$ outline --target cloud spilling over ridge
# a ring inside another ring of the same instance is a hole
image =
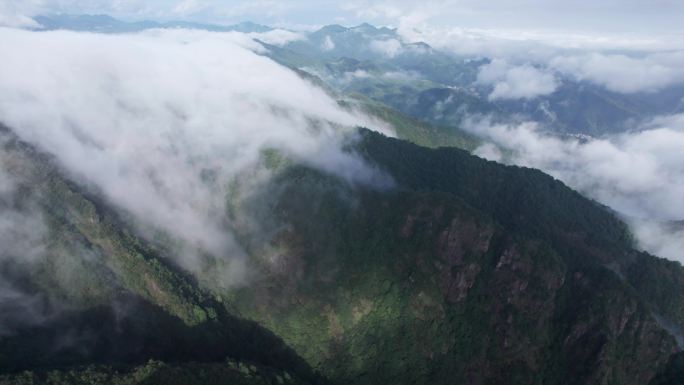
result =
[[[664,257],[672,260],[676,260],[684,264],[684,228],[670,223],[664,223],[640,220],[633,220],[630,224],[635,235],[639,241],[642,248],[658,256]]]
[[[684,251],[673,242],[681,242],[682,230],[670,229],[664,223],[684,220],[684,118],[683,114],[657,118],[642,125],[638,131],[601,139],[563,139],[540,133],[536,123],[528,122],[510,125],[493,123],[486,119],[469,121],[468,127],[470,131],[492,142],[477,149],[475,153],[490,160],[505,161],[542,170],[624,215],[631,222],[642,247],[661,256],[684,262]],[[510,160],[498,148],[510,150]]]
[[[226,229],[224,210],[227,185],[238,172],[255,165],[263,148],[275,148],[300,161],[360,183],[373,183],[383,177],[355,157],[342,151],[341,144],[352,126],[361,125],[378,128],[375,122],[342,109],[323,91],[302,80],[291,71],[254,52],[262,47],[244,34],[177,30],[160,30],[128,35],[108,35],[66,32],[32,32],[0,28],[0,43],[8,53],[0,63],[0,118],[23,139],[56,156],[60,163],[76,177],[96,186],[114,203],[128,210],[142,221],[166,230],[197,248],[228,259],[241,257],[241,252]],[[191,258],[180,261],[192,268],[195,261]]]

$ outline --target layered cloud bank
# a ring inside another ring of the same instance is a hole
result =
[[[468,126],[471,131],[495,144],[486,144],[477,149],[475,153],[486,158],[541,169],[580,191],[618,211],[631,223],[642,247],[660,256],[684,262],[683,229],[675,223],[684,220],[684,125],[684,114],[662,117],[643,123],[638,131],[601,139],[585,138],[563,139],[541,133],[537,124],[532,122],[517,124],[497,124],[485,119],[471,121]],[[501,149],[507,150],[505,156]]]
[[[525,85],[528,80],[546,85],[540,90],[553,90],[551,80],[554,73],[577,80],[591,82],[618,93],[654,92],[668,87],[684,85],[684,34],[658,35],[637,35],[518,30],[507,30],[464,28],[435,28],[424,22],[408,20],[399,26],[398,32],[406,42],[425,42],[436,48],[467,57],[485,57],[494,60],[499,71],[503,62],[520,74],[509,74],[508,81],[496,83],[515,91],[524,97],[531,94]],[[532,74],[529,67],[533,65],[536,73]],[[491,70],[486,66],[482,69],[485,73]],[[508,87],[516,84],[521,87]],[[491,96],[497,98],[497,92]]]
[[[244,34],[177,30],[150,31],[140,34],[116,35],[64,32],[33,32],[0,28],[0,44],[8,54],[0,62],[0,120],[25,140],[52,154],[73,177],[96,187],[112,202],[129,211],[142,222],[167,231],[193,247],[227,259],[240,258],[241,252],[226,229],[224,212],[227,187],[234,176],[257,163],[262,149],[273,148],[305,163],[342,176],[353,182],[372,183],[383,178],[355,157],[340,150],[352,126],[380,127],[365,117],[342,109],[326,93],[304,81],[291,71],[256,53],[262,47]],[[191,268],[194,260],[181,260]]]

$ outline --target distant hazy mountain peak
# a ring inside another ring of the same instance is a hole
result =
[[[180,28],[204,30],[218,32],[223,32],[234,31],[246,33],[259,33],[271,31],[274,28],[248,21],[229,26],[214,24],[208,24],[189,21],[177,21],[159,22],[147,20],[132,22],[123,21],[106,14],[91,15],[87,14],[74,15],[70,14],[57,14],[53,15],[39,15],[33,19],[44,27],[41,29],[50,30],[62,29],[67,30],[113,33],[136,32],[148,29],[159,28]]]
[[[410,46],[414,47],[419,48],[430,50],[433,48],[428,44],[424,42],[415,42],[413,43],[407,43],[406,46]]]
[[[395,35],[397,30],[386,27],[377,27],[372,25],[368,23],[363,23],[359,25],[349,29],[356,31],[360,31],[367,34],[380,35]]]
[[[349,29],[343,26],[336,24],[332,24],[334,25],[327,25],[318,30],[316,33],[325,33],[330,34],[330,33],[334,34],[341,33],[348,31]]]
[[[249,21],[245,21],[228,27],[235,31],[248,33],[253,32],[268,32],[274,30],[271,27]]]
[[[349,28],[351,29],[354,30],[359,30],[365,32],[374,32],[378,31],[378,28],[368,23],[363,23],[357,26]]]

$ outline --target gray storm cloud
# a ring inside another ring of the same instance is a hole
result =
[[[132,213],[140,222],[169,232],[197,250],[206,251],[230,261],[240,261],[243,255],[225,227],[225,199],[231,178],[257,162],[263,148],[273,148],[310,165],[338,174],[354,182],[371,183],[383,177],[353,156],[342,151],[341,147],[352,127],[360,125],[378,128],[377,123],[341,108],[326,93],[304,81],[289,70],[254,52],[262,48],[244,34],[176,30],[150,31],[140,34],[116,35],[64,32],[34,32],[0,28],[0,44],[8,54],[0,62],[0,119],[23,139],[56,156],[61,165],[76,178],[98,187],[110,201]],[[191,270],[196,263],[189,251],[180,261]],[[203,176],[212,175],[211,183]]]
[[[471,131],[491,142],[475,150],[476,154],[489,159],[540,169],[624,215],[632,227],[643,248],[660,256],[684,262],[684,251],[681,247],[684,230],[668,224],[684,219],[684,121],[684,115],[671,115],[657,118],[643,124],[638,131],[600,139],[588,138],[560,138],[541,133],[537,124],[532,122],[517,124],[496,124],[487,119],[471,120],[466,127]]]

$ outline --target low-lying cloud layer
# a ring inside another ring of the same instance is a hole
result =
[[[516,164],[540,169],[563,181],[572,187],[609,206],[625,216],[634,226],[635,232],[644,248],[661,256],[684,262],[684,252],[680,246],[683,232],[671,223],[684,220],[684,119],[684,115],[674,115],[657,118],[641,125],[640,130],[603,139],[572,138],[564,139],[540,133],[536,123],[529,122],[511,125],[493,123],[486,119],[470,121],[468,129],[494,143],[482,146],[475,153],[491,160],[508,161]],[[503,155],[499,148],[511,151],[510,159]]]
[[[569,56],[558,56],[551,59],[549,66],[557,71],[571,75],[580,80],[587,80],[603,86],[612,91],[624,93],[647,92],[656,91],[672,85],[684,84],[684,51],[652,54],[637,58],[621,54],[606,55],[597,53]]]
[[[530,65],[512,66],[507,63],[503,60],[495,59],[488,64],[481,66],[478,75],[477,81],[481,84],[491,85],[493,89],[489,96],[489,100],[504,99],[528,99],[550,94],[556,90],[558,83],[553,75],[538,69]]]
[[[406,42],[423,41],[437,48],[467,57],[473,56],[486,57],[500,63],[506,63],[513,68],[528,67],[530,63],[534,64],[534,70],[539,71],[533,79],[537,82],[544,74],[547,78],[545,90],[550,89],[550,77],[555,73],[582,81],[587,81],[603,86],[612,91],[622,93],[651,92],[673,86],[684,85],[684,35],[637,36],[621,35],[566,33],[547,31],[529,31],[452,28],[436,28],[424,23],[407,23],[399,27],[398,32]],[[513,82],[526,83],[531,74],[529,69],[518,73],[509,73],[509,80],[502,87]],[[482,71],[488,71],[486,66]]]
[[[290,156],[353,181],[372,183],[378,175],[359,160],[341,150],[344,132],[357,125],[378,127],[366,118],[343,110],[324,92],[304,81],[291,71],[256,53],[262,47],[244,34],[177,30],[151,31],[140,34],[116,35],[64,32],[32,32],[0,28],[0,43],[7,54],[0,63],[0,119],[23,139],[56,156],[60,163],[76,178],[97,186],[109,200],[131,212],[141,222],[170,232],[195,248],[229,260],[240,259],[242,253],[225,227],[225,196],[228,184],[237,173],[256,164],[263,148],[275,148]],[[181,262],[192,269],[196,261],[182,257]]]

